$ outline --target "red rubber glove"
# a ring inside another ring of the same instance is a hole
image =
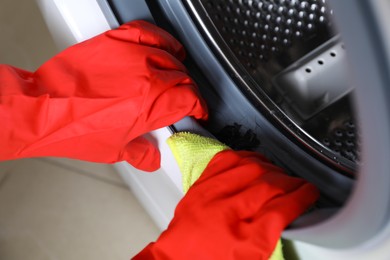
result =
[[[315,202],[318,197],[318,190],[312,185],[303,180],[285,175],[281,169],[273,165],[260,155],[252,152],[236,152],[228,150],[219,153],[213,158],[201,176],[188,191],[176,208],[175,215],[168,228],[158,239],[155,243],[151,243],[133,259],[139,260],[162,259],[196,259],[208,260],[223,259],[227,260],[236,259],[269,259],[284,228]]]
[[[187,74],[185,67],[181,63],[185,56],[183,46],[168,33],[151,24],[141,21],[134,21],[69,48],[54,57],[44,64],[34,73],[0,64],[0,120],[2,124],[0,131],[0,160],[42,156],[55,156],[79,159],[88,161],[112,163],[125,160],[140,169],[149,171],[159,169],[160,155],[157,149],[148,141],[140,136],[145,133],[171,124],[186,116],[193,116],[199,119],[207,119],[206,105],[199,96],[196,85]]]

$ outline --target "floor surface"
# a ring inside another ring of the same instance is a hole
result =
[[[0,260],[27,259],[31,260],[40,259],[128,259],[157,237],[159,232],[149,217],[144,211],[113,168],[109,165],[103,165],[63,159],[51,158],[40,158],[4,162],[0,164]]]

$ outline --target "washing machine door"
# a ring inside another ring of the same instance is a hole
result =
[[[298,251],[316,258],[339,259],[388,259],[390,255],[388,247],[390,239],[389,214],[389,191],[388,186],[390,175],[388,155],[390,147],[390,91],[389,87],[390,79],[390,31],[388,27],[390,10],[390,1],[331,1],[331,5],[335,11],[334,16],[347,50],[349,71],[355,87],[354,100],[360,127],[361,139],[361,155],[355,187],[347,203],[337,215],[325,222],[306,229],[286,232],[286,237],[297,239],[310,243],[332,248],[339,248],[334,251],[327,249],[316,251],[319,247],[303,245]]]

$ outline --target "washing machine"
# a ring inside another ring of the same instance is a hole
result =
[[[182,196],[180,172],[165,141],[173,132],[185,130],[212,136],[234,148],[259,151],[292,175],[304,178],[318,187],[322,195],[313,208],[290,225],[282,234],[288,259],[390,259],[390,76],[390,2],[385,0],[363,1],[349,0],[102,0],[37,0],[58,46],[64,48],[131,20],[141,19],[153,22],[171,33],[183,43],[188,54],[185,64],[210,107],[210,121],[198,122],[187,118],[171,126],[154,131],[148,135],[160,148],[162,155],[162,168],[155,173],[142,173],[124,162],[114,165],[160,228],[165,229],[173,215],[174,208]]]

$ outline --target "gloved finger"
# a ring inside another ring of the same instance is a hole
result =
[[[292,222],[303,213],[311,206],[315,203],[319,196],[318,189],[313,185],[309,183],[302,184],[294,190],[274,199],[261,208],[251,220],[251,227],[252,229],[262,233],[262,238],[266,241],[272,241],[275,243],[264,243],[267,244],[276,244],[276,242],[280,237],[282,231],[286,228],[288,224]],[[281,232],[274,232],[279,230]]]
[[[161,156],[159,151],[150,141],[145,138],[141,136],[136,138],[127,144],[120,155],[119,160],[124,160],[126,161],[137,169],[150,172],[155,171],[160,168],[160,164]]]
[[[223,151],[215,155],[197,182],[193,186],[195,189],[199,184],[200,186],[207,185],[214,185],[210,188],[210,192],[219,196],[226,196],[240,192],[246,189],[257,181],[261,176],[267,172],[275,170],[274,167],[264,161],[265,159],[253,152],[236,152],[228,150],[227,151]],[[279,171],[282,171],[278,168]]]
[[[173,76],[169,74],[167,75],[164,74],[172,72],[173,73],[177,71],[178,72],[184,74],[188,77],[188,71],[187,69],[181,61],[171,54],[160,49],[155,49],[153,55],[149,55],[146,62],[148,67],[150,71],[152,71],[156,73],[156,79],[162,76],[165,78],[169,77],[170,78]]]
[[[42,65],[32,76],[37,86],[41,88],[31,88],[35,90],[43,90],[52,97],[58,97],[81,96],[92,98],[109,97],[129,97],[144,96],[147,91],[152,88],[156,91],[163,87],[170,87],[163,80],[176,75],[173,73],[179,73],[179,79],[184,75],[188,78],[187,70],[183,64],[171,54],[163,50],[155,48],[150,48],[137,44],[128,43],[124,41],[116,40],[111,40],[103,35],[101,35],[84,42],[75,45],[63,51]]]
[[[254,181],[246,188],[232,196],[231,199],[234,204],[233,206],[239,214],[240,219],[244,219],[253,218],[261,208],[266,207],[269,203],[273,203],[275,200],[279,200],[287,197],[289,193],[294,193],[308,182],[298,178],[288,176],[282,172],[267,172]],[[288,203],[283,206],[288,208]]]
[[[149,107],[148,113],[140,113],[139,122],[147,122],[149,129],[147,130],[152,130],[173,124],[178,121],[187,116],[192,116],[198,119],[207,120],[208,116],[208,112],[206,102],[201,98],[195,85],[191,84],[186,85],[184,80],[183,85],[179,85],[171,87],[162,92],[158,92],[151,88],[149,95],[154,95],[153,99],[149,96],[145,100],[145,105]]]
[[[275,198],[275,197],[282,196],[284,191],[281,189],[275,188],[270,185],[263,183],[261,179],[258,179],[246,187],[243,187],[230,194],[225,197],[225,206],[228,206],[227,210],[237,215],[238,219],[243,220],[251,219],[255,217],[258,211],[269,201]],[[230,203],[226,203],[226,199],[230,201]]]
[[[36,96],[42,93],[42,88],[38,88],[34,86],[32,79],[31,81],[32,73],[27,71],[11,66],[3,64],[0,64],[0,73],[1,77],[0,92],[2,96],[16,95],[23,94],[31,96]]]
[[[319,191],[312,183],[304,182],[293,190],[289,191],[284,194],[269,201],[262,209],[263,212],[270,212],[272,216],[272,212],[278,212],[283,218],[286,223],[290,223],[300,215],[306,211],[309,207],[315,203],[319,196]],[[273,217],[272,217],[270,217],[271,222]],[[276,218],[278,216],[273,216]],[[282,227],[285,228],[285,226]]]
[[[167,32],[160,28],[152,24],[145,21],[140,20],[136,20],[122,25],[116,29],[111,30],[104,33],[109,37],[119,40],[125,41],[162,49],[168,52],[177,58],[178,60],[183,61],[185,57],[185,52],[183,46],[171,35]]]

